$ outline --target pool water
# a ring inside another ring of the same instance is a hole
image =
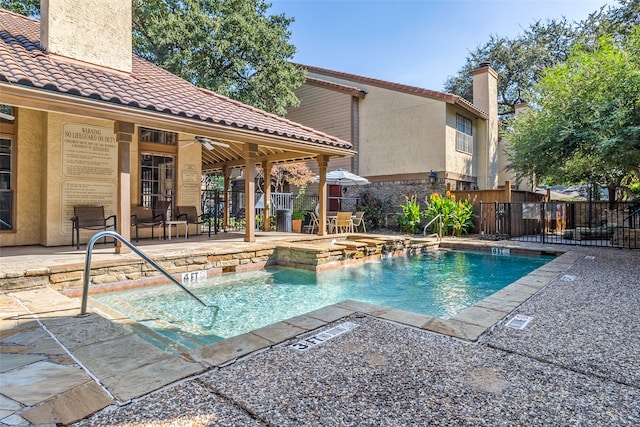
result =
[[[202,306],[175,285],[167,285],[94,295],[91,300],[129,318],[166,340],[187,348],[195,348],[237,335],[329,305],[348,299],[366,302],[442,318],[450,317],[492,294],[551,260],[552,256],[495,255],[484,252],[432,251],[413,256],[400,256],[316,273],[304,270],[281,267],[270,267],[266,270],[218,276],[188,287],[205,302],[219,307],[216,313]]]

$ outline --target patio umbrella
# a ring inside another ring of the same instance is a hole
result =
[[[343,169],[337,169],[326,174],[326,183],[330,185],[350,186],[354,186],[367,185],[371,183],[365,178],[358,175],[352,173]]]

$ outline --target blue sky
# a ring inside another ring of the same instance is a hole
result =
[[[570,21],[580,21],[604,5],[618,6],[616,0],[358,0],[270,0],[272,7],[268,10],[269,14],[283,13],[296,19],[290,27],[292,34],[290,41],[297,47],[295,62],[441,91],[448,76],[455,75],[464,64],[469,51],[485,44],[492,35],[513,37],[521,33],[534,21],[565,17]]]

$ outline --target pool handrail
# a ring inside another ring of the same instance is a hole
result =
[[[439,219],[439,233],[437,233],[438,239],[438,240],[442,240],[443,221],[442,220],[443,215],[442,214],[438,214],[427,223],[423,229],[423,235],[426,236],[426,232],[427,228],[437,220]]]
[[[118,240],[131,249],[135,253],[151,265],[163,275],[186,292],[204,306],[207,307],[219,308],[216,306],[211,306],[203,301],[191,291],[178,281],[169,273],[154,261],[121,235],[114,231],[107,230],[98,232],[91,238],[87,244],[85,265],[83,283],[83,287],[81,311],[78,317],[83,317],[87,315],[88,290],[90,281],[90,270],[92,251],[96,241],[101,238],[106,236],[110,236]]]

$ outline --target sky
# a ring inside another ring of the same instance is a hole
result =
[[[434,90],[441,91],[448,76],[456,75],[465,63],[469,52],[488,42],[491,36],[516,37],[534,22],[565,18],[570,21],[580,21],[603,6],[619,6],[616,0],[355,0],[269,0],[272,5],[267,14],[283,14],[296,20],[289,27],[292,34],[290,40],[297,50],[293,62]]]

